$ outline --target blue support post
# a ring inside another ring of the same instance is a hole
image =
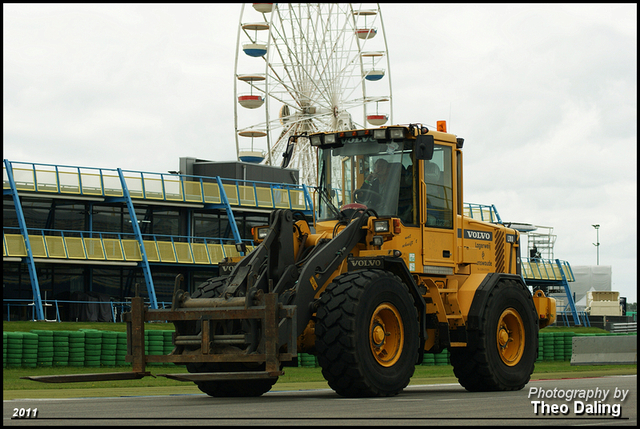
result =
[[[28,268],[33,294],[33,298],[36,320],[45,320],[42,301],[40,293],[38,278],[28,235],[27,227],[14,179],[11,164],[6,158],[4,162],[10,186],[10,192],[12,196],[21,233],[24,239],[27,256],[26,261]]]
[[[494,212],[496,217],[497,223],[503,224],[501,223],[503,223],[494,204],[492,204],[491,207],[493,211],[493,214]]]
[[[565,290],[568,301],[569,306],[571,310],[574,322],[577,325],[581,325],[582,323],[578,315],[569,285],[561,263],[559,259],[555,259],[556,263],[560,271],[562,278],[562,284]]]
[[[142,258],[141,264],[146,283],[147,290],[150,301],[150,308],[154,309],[158,309],[158,306],[156,296],[150,269],[145,249],[141,232],[133,204],[129,192],[124,175],[121,169],[117,168],[123,191],[123,195],[127,205],[134,233],[139,244]]]
[[[216,180],[218,184],[220,192],[221,202],[223,204],[227,214],[230,227],[236,243],[241,243],[242,241],[235,219],[234,215],[227,197],[220,177],[216,175]]]

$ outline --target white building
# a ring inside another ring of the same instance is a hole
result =
[[[587,305],[587,292],[592,291],[611,291],[612,283],[612,267],[608,265],[587,266],[581,265],[572,265],[571,267],[576,281],[569,284],[572,292],[577,311],[584,311]],[[567,305],[565,293],[554,293],[553,296],[557,301],[557,306],[558,310],[562,310]]]

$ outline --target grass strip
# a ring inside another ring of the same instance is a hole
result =
[[[48,367],[26,368],[3,368],[3,399],[61,397],[131,396],[164,394],[197,394],[201,393],[193,383],[176,381],[162,377],[148,377],[138,380],[130,380],[72,383],[39,383],[19,378],[25,376],[100,373],[105,372],[127,372],[131,370],[130,366],[122,367]],[[569,361],[536,362],[532,379],[549,379],[637,374],[637,365],[615,365],[571,366]],[[36,329],[76,331],[82,329],[95,329],[120,332],[126,332],[126,323],[74,322],[5,322],[2,330],[9,332],[27,332]],[[285,367],[285,375],[281,376],[272,390],[299,390],[329,388],[319,368],[297,367]],[[418,365],[409,384],[457,383],[451,365],[434,365],[430,366]],[[606,333],[607,331],[597,328],[567,327],[547,327],[542,332]],[[179,373],[187,372],[185,367],[181,365],[146,367],[152,374]],[[169,323],[145,323],[145,330],[162,330],[173,329],[173,325]]]

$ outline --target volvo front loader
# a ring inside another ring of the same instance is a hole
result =
[[[295,365],[298,352],[315,354],[331,389],[346,397],[391,396],[403,390],[426,353],[438,353],[448,348],[454,372],[461,385],[470,391],[522,389],[531,377],[538,351],[538,330],[555,320],[555,301],[537,290],[533,296],[520,275],[520,233],[505,226],[476,220],[463,215],[462,139],[445,132],[430,130],[419,124],[337,132],[317,133],[296,138],[308,138],[318,154],[318,202],[312,223],[302,214],[283,209],[271,212],[269,224],[254,230],[255,249],[243,257],[229,258],[221,263],[221,277],[209,279],[191,294],[179,289],[178,278],[171,310],[146,309],[140,296],[133,299],[131,312],[126,314],[131,372],[68,377],[31,377],[43,381],[74,381],[144,377],[147,362],[173,362],[186,365],[188,372],[164,376],[193,383],[210,396],[258,396],[270,390],[286,366]],[[144,354],[144,321],[165,320],[175,324],[174,351],[165,357]],[[282,164],[286,164],[296,140],[294,136]]]

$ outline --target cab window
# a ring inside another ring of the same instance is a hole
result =
[[[426,226],[430,227],[451,229],[453,225],[452,158],[452,148],[435,144],[433,159],[424,162],[424,179],[426,186],[426,205],[427,211],[426,222]]]

